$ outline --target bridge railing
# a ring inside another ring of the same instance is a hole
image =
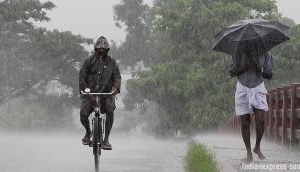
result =
[[[290,145],[299,144],[300,136],[300,83],[296,83],[289,86],[285,86],[281,88],[270,90],[267,97],[269,106],[269,111],[265,113],[266,129],[266,136],[270,139],[272,139],[277,142],[284,145]]]
[[[282,87],[277,89],[269,90],[267,97],[268,102],[269,106],[269,111],[265,113],[265,135],[268,139],[273,140],[283,145],[299,145],[300,141],[300,83],[294,83],[291,85]],[[237,117],[233,117],[235,118],[230,119],[221,130],[227,132],[229,131],[234,132],[239,131],[240,127],[240,121]],[[252,116],[252,123],[251,127],[254,128],[254,119]]]

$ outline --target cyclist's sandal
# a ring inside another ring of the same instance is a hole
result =
[[[112,150],[112,148],[111,144],[102,144],[101,147],[103,150]]]

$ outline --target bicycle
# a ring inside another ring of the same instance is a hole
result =
[[[102,146],[105,130],[105,125],[106,115],[105,113],[103,114],[100,113],[100,96],[111,96],[115,93],[113,91],[109,93],[90,93],[90,91],[89,89],[85,89],[84,93],[82,90],[81,93],[83,95],[95,95],[96,97],[96,105],[94,108],[94,115],[92,119],[92,141],[89,147],[93,147],[93,151],[95,166],[95,171],[98,172],[99,172],[99,166],[101,151],[101,144]]]

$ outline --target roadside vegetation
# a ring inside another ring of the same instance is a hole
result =
[[[186,157],[186,171],[189,172],[219,172],[220,170],[217,162],[214,155],[205,145],[201,144],[191,143],[188,150]]]

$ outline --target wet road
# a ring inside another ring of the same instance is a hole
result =
[[[81,145],[80,141],[82,134],[59,133],[61,134],[21,134],[0,134],[0,171],[3,172],[87,172],[93,172],[94,168],[92,152],[92,149],[86,146]],[[184,141],[158,140],[152,137],[140,136],[129,136],[118,134],[114,134],[111,139],[111,143],[113,144],[113,151],[105,151],[101,157],[100,168],[102,172],[183,172],[184,158],[187,149],[187,145]]]
[[[193,139],[198,143],[202,143],[208,146],[214,153],[221,167],[221,171],[224,172],[247,171],[254,172],[263,171],[261,172],[272,171],[286,171],[290,172],[295,171],[300,171],[300,152],[298,148],[298,150],[292,149],[282,146],[280,146],[276,143],[267,141],[264,137],[261,144],[261,150],[268,159],[262,160],[258,160],[257,156],[253,152],[254,162],[250,164],[245,164],[240,161],[246,156],[246,152],[242,138],[240,135],[227,135],[214,133],[214,134],[199,135]],[[251,137],[251,143],[253,149],[255,142],[255,137]],[[276,167],[277,169],[270,170],[272,167],[269,165],[281,165],[280,167]],[[283,168],[285,170],[279,170]],[[270,169],[263,169],[268,168]]]

